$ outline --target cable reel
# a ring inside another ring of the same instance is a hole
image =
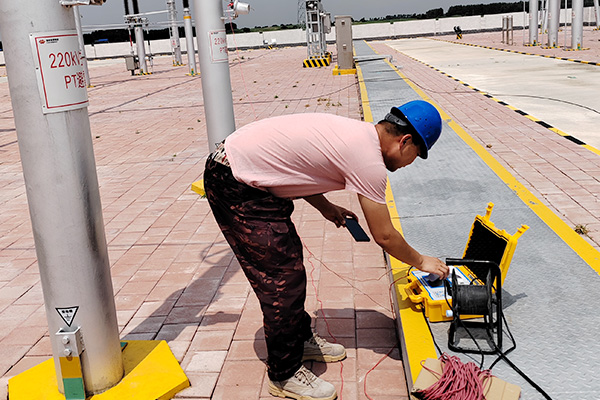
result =
[[[452,271],[452,283],[451,290],[453,319],[450,326],[448,340],[449,349],[456,352],[494,354],[502,349],[502,313],[501,290],[501,274],[499,266],[495,263],[490,261],[455,259],[446,259],[447,265],[463,265],[468,267],[473,271],[479,271],[478,277],[469,284],[459,284],[456,272]],[[482,321],[464,321],[464,316],[481,316]],[[475,348],[461,344],[463,340],[474,344]]]

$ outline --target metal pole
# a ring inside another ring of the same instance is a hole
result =
[[[194,76],[197,72],[196,59],[192,23],[192,19],[190,13],[189,7],[188,0],[184,0],[184,25],[186,41],[188,63],[189,69],[189,74]]]
[[[89,74],[87,59],[86,55],[81,22],[81,16],[79,10],[79,6],[73,6],[73,11],[74,17],[78,38],[79,48],[80,54],[80,58],[82,62],[86,81],[88,87],[92,86]]]
[[[596,29],[600,29],[600,9],[599,0],[594,0],[594,6],[596,21]]]
[[[541,26],[541,30],[542,34],[543,35],[547,33],[547,27],[548,17],[547,13],[548,5],[548,0],[542,0]]]
[[[82,332],[85,349],[80,356],[86,393],[99,393],[117,384],[123,375],[123,367],[114,299],[87,106],[87,90],[82,76],[83,70],[78,55],[78,48],[73,11],[54,0],[37,1],[34,8],[26,1],[0,0],[0,31],[3,40],[11,98],[35,244],[59,390],[64,391],[60,361],[68,352],[57,332]]]
[[[558,47],[558,36],[560,13],[560,5],[559,0],[548,0],[548,47]]]
[[[146,57],[144,39],[144,34],[141,20],[135,25],[134,29],[136,41],[138,60],[141,72],[144,74],[148,74],[148,69],[146,61]]]
[[[539,41],[538,34],[538,0],[529,0],[529,44],[534,46],[538,45],[538,39]]]
[[[567,0],[564,0],[564,42],[564,46],[566,49],[567,45],[567,22],[568,24],[567,17]],[[560,20],[559,22],[559,27],[560,25]]]
[[[167,7],[169,14],[170,27],[170,31],[171,47],[173,55],[173,65],[176,66],[182,65],[182,59],[180,41],[177,23],[176,14],[176,8],[174,0],[167,0]]]
[[[200,68],[202,75],[202,86],[205,114],[207,122],[208,139],[210,151],[214,151],[217,144],[224,140],[228,135],[235,131],[235,124],[228,58],[227,41],[223,17],[223,5],[222,0],[194,0],[193,4],[196,27]]]
[[[572,26],[571,41],[572,49],[577,50],[582,49],[583,35],[583,0],[572,0]]]

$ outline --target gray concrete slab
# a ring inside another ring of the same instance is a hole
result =
[[[534,55],[518,54],[421,38],[390,41],[385,44],[409,56],[434,67],[531,115],[546,122],[564,132],[600,149],[600,133],[597,128],[600,124],[600,99],[597,94],[600,83],[600,70],[597,66],[541,57]]]

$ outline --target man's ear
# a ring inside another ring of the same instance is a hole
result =
[[[402,146],[406,146],[404,145],[408,144],[409,140],[412,140],[412,135],[410,134],[405,134],[400,138],[400,142]]]

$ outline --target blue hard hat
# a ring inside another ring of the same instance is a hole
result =
[[[388,115],[392,115],[398,117],[404,117],[421,138],[424,145],[421,149],[420,157],[424,159],[428,158],[428,152],[440,136],[442,129],[442,123],[440,114],[434,106],[428,102],[421,100],[414,100],[397,107],[393,107]],[[385,120],[390,120],[387,116]]]

